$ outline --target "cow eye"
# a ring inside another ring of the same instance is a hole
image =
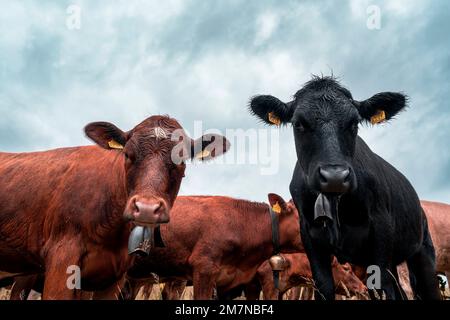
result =
[[[294,128],[299,131],[301,132],[305,132],[306,131],[310,128],[309,127],[305,122],[301,120],[298,120],[294,122]]]

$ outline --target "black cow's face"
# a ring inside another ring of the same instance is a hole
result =
[[[303,170],[307,185],[317,192],[333,194],[342,194],[357,187],[355,174],[352,165],[358,128],[358,124],[362,121],[368,121],[375,123],[390,119],[405,106],[405,96],[398,93],[380,93],[367,100],[360,102],[353,100],[351,93],[332,78],[326,77],[322,78],[314,78],[295,94],[293,102],[284,103],[272,96],[258,96],[252,99],[250,107],[253,113],[268,123],[273,124],[291,123],[293,128],[298,162]]]
[[[126,181],[124,181],[129,197],[125,208],[124,217],[141,225],[155,225],[169,222],[169,212],[177,196],[186,167],[184,161],[195,157],[204,160],[213,158],[226,152],[229,148],[229,142],[221,135],[206,135],[196,140],[189,138],[176,120],[165,116],[154,116],[145,120],[130,131],[124,132],[112,124],[105,122],[98,122],[87,125],[85,129],[87,136],[102,147],[119,153],[123,159]]]

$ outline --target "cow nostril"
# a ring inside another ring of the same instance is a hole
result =
[[[153,212],[155,215],[158,214],[162,207],[162,202],[160,201],[154,206],[154,210]]]
[[[319,178],[321,183],[326,183],[327,181],[327,177],[328,175],[326,171],[321,168],[319,168]]]
[[[350,175],[350,171],[349,169],[345,169],[342,173],[344,183],[349,181]]]
[[[134,213],[139,213],[140,209],[138,202],[136,198],[134,198],[133,200],[132,198],[131,208]]]

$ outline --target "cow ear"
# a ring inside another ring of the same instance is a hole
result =
[[[391,92],[382,92],[384,93],[379,93],[364,101],[359,102],[355,102],[362,119],[373,124],[380,123],[391,119],[399,112],[405,108],[407,103],[408,98],[404,94]]]
[[[207,134],[195,140],[192,140],[191,145],[191,158],[200,160],[204,161],[212,159],[225,153],[229,150],[230,146],[230,142],[223,136],[218,134]]]
[[[284,213],[286,213],[288,210],[287,205],[285,201],[282,197],[277,194],[271,193],[269,193],[268,196],[269,203],[273,211],[279,214]]]
[[[127,141],[127,134],[114,125],[110,123],[106,122],[95,122],[87,125],[84,130],[85,130],[86,135],[98,145],[106,149],[123,149]]]
[[[250,112],[258,117],[266,123],[271,125],[275,125],[279,126],[283,124],[289,123],[292,117],[294,109],[292,102],[288,103],[285,103],[273,96],[269,95],[260,95],[252,98],[249,106]]]

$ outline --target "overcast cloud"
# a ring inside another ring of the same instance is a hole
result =
[[[107,120],[127,131],[151,114],[168,114],[178,119],[192,135],[195,120],[202,120],[204,129],[258,129],[266,128],[246,111],[250,96],[263,93],[272,94],[287,101],[312,74],[335,74],[357,99],[363,100],[380,91],[403,91],[410,96],[410,108],[391,123],[375,127],[361,127],[360,134],[374,151],[393,164],[410,179],[422,199],[450,202],[450,111],[448,102],[450,73],[450,44],[448,40],[450,1],[435,1],[275,1],[175,1],[166,1],[91,1],[0,1],[0,150],[14,152],[41,150],[58,147],[90,144],[82,132],[84,125],[92,121]],[[275,192],[289,199],[288,187],[296,160],[291,129],[283,127],[280,131],[279,170],[276,175],[261,175],[260,164],[222,165],[218,163],[190,165],[181,190],[181,194],[217,194],[266,201],[268,192]],[[368,5],[377,5],[381,11],[381,29],[371,30],[366,26]],[[67,29],[67,8],[73,3],[81,9],[81,29]]]

